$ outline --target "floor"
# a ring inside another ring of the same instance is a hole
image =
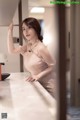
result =
[[[80,120],[80,108],[70,107],[68,109],[68,113],[69,117],[68,120]]]
[[[67,74],[67,120],[80,120],[80,106],[79,108],[73,107],[71,107],[70,102],[70,71],[68,71]]]

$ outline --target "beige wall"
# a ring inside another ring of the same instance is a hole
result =
[[[44,43],[47,45],[50,52],[52,56],[56,58],[58,47],[57,49],[58,45],[58,30],[57,15],[57,11],[55,7],[54,8],[50,7],[46,7],[45,9],[44,20],[44,25],[45,23],[44,28]]]

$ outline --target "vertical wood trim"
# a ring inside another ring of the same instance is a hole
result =
[[[57,4],[58,12],[58,16],[59,30],[59,83],[58,85],[59,89],[58,102],[58,112],[57,110],[58,113],[57,118],[58,116],[58,120],[66,120],[66,29],[65,14],[65,5],[60,5],[62,4],[58,5]]]
[[[20,0],[18,8],[19,20],[19,44],[22,45],[23,45],[22,34],[22,0]],[[21,54],[20,57],[20,72],[21,72],[25,71],[23,69],[23,58]]]
[[[1,63],[0,66],[0,82],[2,80],[1,75],[2,71],[1,70]]]

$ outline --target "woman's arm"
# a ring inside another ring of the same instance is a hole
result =
[[[39,51],[39,54],[42,58],[45,63],[47,63],[48,66],[49,67],[37,75],[38,78],[40,78],[48,74],[52,71],[55,64],[55,59],[54,61],[50,54],[46,46],[45,47],[44,45],[40,47],[38,53]]]
[[[13,24],[11,23],[8,29],[7,41],[8,51],[10,53],[21,53],[22,54],[27,50],[27,46],[20,46],[16,48],[14,47],[13,38]]]
[[[27,77],[27,81],[34,82],[32,81],[36,81],[40,79],[51,72],[53,69],[53,65],[49,66],[47,66],[49,67],[37,75],[30,76],[28,79]]]

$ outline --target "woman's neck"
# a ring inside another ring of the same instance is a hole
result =
[[[33,45],[35,44],[39,41],[38,38],[35,38],[31,40],[28,42],[31,46],[35,46]]]
[[[32,52],[34,48],[38,45],[39,41],[38,39],[33,39],[33,40],[28,42],[28,51],[31,52]]]

